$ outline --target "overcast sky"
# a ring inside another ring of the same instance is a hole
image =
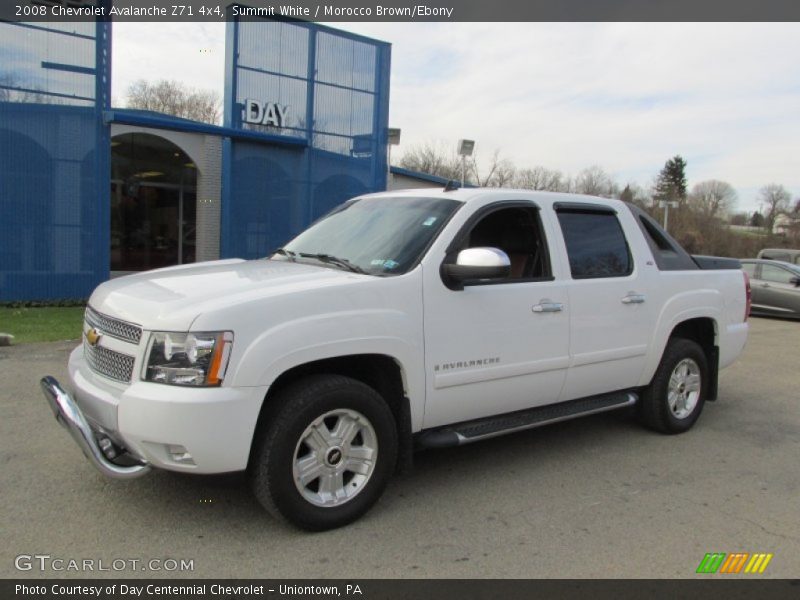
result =
[[[587,166],[600,165],[620,183],[634,182],[647,188],[666,160],[679,153],[687,160],[689,186],[706,179],[722,179],[738,190],[740,210],[756,209],[758,188],[773,182],[787,186],[794,200],[800,196],[800,24],[536,23],[360,23],[335,26],[392,43],[390,126],[402,128],[402,143],[395,156],[414,144],[436,140],[453,146],[459,137],[476,139],[478,155],[488,158],[496,148],[519,167],[540,165],[572,174]],[[113,98],[121,106],[129,83],[139,78],[180,80],[193,87],[223,90],[225,25],[116,23],[114,27]]]

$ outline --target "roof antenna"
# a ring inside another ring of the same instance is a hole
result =
[[[460,185],[458,181],[451,179],[449,179],[444,189],[444,192],[454,191],[459,189]]]

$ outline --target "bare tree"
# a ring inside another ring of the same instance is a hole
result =
[[[420,145],[413,146],[406,150],[399,162],[400,167],[414,171],[438,176],[448,179],[461,180],[461,162],[454,149],[450,149],[441,142],[427,142]]]
[[[759,193],[759,198],[764,210],[765,215],[765,226],[768,232],[772,232],[775,219],[779,213],[787,210],[789,206],[790,195],[783,185],[772,183],[762,187]]]
[[[148,110],[213,124],[218,124],[221,114],[221,101],[218,93],[211,90],[201,90],[187,87],[178,81],[161,80],[156,82],[151,82],[141,79],[130,85],[127,91],[126,106],[130,108]]]
[[[461,157],[456,154],[455,145],[446,144],[442,142],[428,142],[414,146],[406,150],[399,162],[401,167],[414,171],[436,175],[448,179],[460,181],[462,177],[462,164]],[[465,176],[466,182],[478,185],[482,187],[503,187],[512,185],[516,177],[516,168],[511,160],[501,157],[500,150],[495,150],[490,161],[485,164],[481,162],[476,152],[466,162],[466,171]]]
[[[710,219],[717,217],[723,217],[729,215],[735,206],[737,199],[737,194],[733,187],[727,182],[716,180],[709,180],[698,183],[694,186],[688,200],[690,205],[697,209],[705,218]]]
[[[516,167],[510,159],[500,158],[499,150],[496,150],[493,156],[489,177],[480,184],[484,187],[511,187],[516,177]],[[480,183],[480,179],[477,178],[477,165],[475,169],[476,177]]]
[[[519,188],[540,191],[564,191],[565,187],[564,179],[562,173],[556,170],[550,170],[541,166],[536,166],[532,168],[519,170],[514,182],[514,186]]]
[[[218,93],[212,90],[193,90],[189,97],[189,103],[193,108],[187,111],[192,119],[213,124],[218,124],[221,116],[221,101]]]
[[[8,72],[0,75],[0,95],[0,102],[34,103],[43,104],[62,104],[63,100],[48,94],[35,85],[26,84],[14,73]]]
[[[501,162],[505,160],[500,158],[500,150],[496,148],[486,169],[482,168],[479,162],[479,156],[477,152],[473,152],[470,163],[470,168],[472,175],[471,179],[481,187],[489,187]],[[480,175],[483,171],[483,177]]]
[[[583,194],[606,197],[614,197],[618,196],[620,192],[618,186],[608,174],[600,167],[595,165],[584,169],[578,173],[573,182],[572,191]]]

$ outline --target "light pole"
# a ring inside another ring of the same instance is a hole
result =
[[[659,207],[664,208],[664,230],[668,232],[668,216],[669,208],[675,208],[678,206],[678,202],[674,201],[659,201]]]
[[[461,187],[463,188],[465,184],[466,164],[466,157],[472,155],[475,143],[475,141],[473,140],[462,139],[458,141],[457,152],[461,157]]]
[[[389,185],[391,178],[391,150],[392,146],[400,145],[401,129],[399,128],[388,128],[387,133],[387,190],[389,189]]]

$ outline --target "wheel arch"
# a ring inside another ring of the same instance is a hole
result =
[[[397,471],[405,471],[411,466],[413,450],[410,402],[407,391],[407,384],[404,370],[397,358],[384,354],[373,354],[365,353],[324,358],[296,365],[282,372],[269,386],[260,410],[254,433],[248,465],[252,464],[254,446],[258,434],[268,421],[275,406],[275,398],[282,390],[305,377],[324,374],[345,376],[361,382],[375,390],[386,402],[394,416],[398,435],[398,450]]]
[[[718,388],[719,356],[719,325],[716,319],[710,316],[696,316],[679,320],[674,324],[661,344],[658,359],[649,375],[647,382],[651,381],[657,367],[660,363],[666,350],[669,341],[675,338],[682,338],[696,342],[703,350],[708,362],[709,376],[706,399],[711,401],[716,400]]]

